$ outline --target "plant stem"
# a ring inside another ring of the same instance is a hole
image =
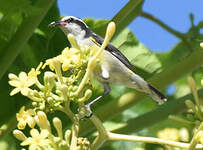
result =
[[[192,47],[189,42],[188,42],[186,37],[185,34],[183,34],[173,29],[161,21],[157,18],[148,13],[141,11],[139,15],[142,17],[146,18],[154,22],[159,25],[170,33],[174,35],[183,41],[188,46],[189,50],[192,50]]]
[[[202,122],[194,135],[190,144],[188,150],[194,150],[196,146],[199,141],[197,138],[197,135],[199,131],[203,130],[203,122]],[[202,147],[202,149],[203,149],[203,148]]]
[[[109,140],[124,141],[141,142],[147,143],[158,144],[172,146],[182,148],[189,148],[190,143],[185,143],[172,141],[160,139],[159,138],[149,137],[136,136],[126,135],[113,133],[109,133]],[[203,147],[203,145],[199,144],[196,147],[196,149],[202,149]]]
[[[70,150],[75,150],[77,146],[77,142],[79,130],[79,122],[77,121],[75,121],[72,126],[72,135],[70,147]]]
[[[185,109],[186,111],[187,107],[185,105],[185,101],[188,99],[192,99],[192,94],[193,93],[189,94],[176,100],[174,100],[167,102],[167,103],[160,106],[154,110],[148,112],[142,115],[135,118],[130,119],[122,126],[112,131],[118,133],[123,133],[127,134],[129,133],[136,132],[144,128],[146,128],[162,120],[166,119],[169,115],[176,114],[181,112]],[[202,97],[203,97],[203,89],[199,89],[201,90],[198,90],[198,95]],[[136,123],[136,127],[135,125]]]
[[[4,51],[6,53],[1,54],[0,65],[1,70],[0,73],[0,80],[2,77],[18,55],[21,51],[26,42],[28,41],[31,36],[33,32],[40,23],[51,7],[54,4],[55,0],[41,0],[37,2],[35,6],[36,7],[40,8],[40,13],[29,16],[23,20],[22,24],[21,25],[18,29],[15,34],[10,41]]]
[[[102,123],[99,119],[99,118],[94,115],[90,118],[90,119],[95,126],[98,132],[98,135],[91,145],[91,150],[95,150],[99,148],[108,138],[108,133],[106,129],[104,127]]]
[[[69,103],[70,102],[66,102],[65,107],[61,106],[57,109],[63,112],[70,118],[73,123],[75,122],[75,117],[74,113],[70,110]]]

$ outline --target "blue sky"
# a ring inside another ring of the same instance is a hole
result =
[[[195,25],[201,20],[203,20],[203,0],[145,0],[143,10],[153,15],[163,21],[168,25],[177,30],[183,32],[187,32],[191,24],[189,19],[189,15],[192,11],[195,17]],[[92,0],[58,0],[59,10],[60,8],[61,15],[69,15],[76,16],[81,18],[90,17],[97,19],[103,19],[101,18],[110,19],[129,1],[121,0],[104,0],[100,1]],[[167,32],[163,29],[157,25],[150,21],[139,17],[132,22],[129,26],[132,32],[138,37],[139,41],[149,48],[153,51],[166,51],[171,49],[178,40],[176,37]]]

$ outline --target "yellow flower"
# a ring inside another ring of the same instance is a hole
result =
[[[10,81],[8,83],[12,86],[17,87],[15,88],[10,92],[10,96],[12,96],[18,93],[19,92],[21,92],[22,95],[27,96],[29,92],[30,88],[29,87],[33,85],[34,83],[35,85],[35,81],[36,81],[34,77],[28,77],[26,73],[25,72],[21,72],[19,75],[19,77],[18,77],[14,74],[10,73],[9,76]]]
[[[41,130],[40,134],[39,131],[36,129],[31,129],[31,132],[30,130],[31,137],[29,137],[24,141],[20,144],[23,146],[25,146],[29,145],[29,150],[38,150],[44,147],[45,147],[49,146],[51,142],[50,141],[48,138],[49,132],[46,130]]]
[[[197,134],[197,140],[200,141],[201,144],[203,144],[203,130],[200,130]]]
[[[162,130],[157,133],[157,137],[161,139],[175,141],[179,141],[180,137],[179,132],[179,130],[175,128],[166,128]]]
[[[51,59],[47,59],[45,64],[42,66],[42,70],[43,69],[48,65],[51,70],[54,71],[54,67],[55,68],[53,64],[53,59],[55,59],[55,57]]]
[[[29,110],[25,111],[25,106],[24,106],[20,109],[19,113],[16,114],[16,116],[18,123],[17,125],[18,129],[22,129],[21,130],[25,128],[26,124],[30,125],[28,126],[32,128],[35,126],[35,121],[33,117],[36,115],[35,111],[31,109],[27,109]]]
[[[62,52],[62,54],[57,57],[58,59],[62,64],[62,69],[63,71],[67,71],[70,67],[72,65],[79,66],[81,65],[81,61],[80,50],[73,48],[65,48]]]
[[[43,64],[41,61],[40,63],[36,69],[34,68],[32,68],[28,74],[28,77],[32,78],[30,77],[35,77],[35,78],[42,72],[39,71]]]

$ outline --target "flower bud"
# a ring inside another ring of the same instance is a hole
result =
[[[50,124],[45,113],[42,111],[38,111],[37,115],[38,117],[38,123],[40,128],[43,129],[48,129],[46,130],[51,131],[50,126]]]
[[[59,88],[65,97],[66,94],[67,95],[68,90],[68,86],[64,84],[61,84],[59,87]]]
[[[35,107],[37,107],[37,102],[32,102],[32,106]]]
[[[69,33],[67,37],[73,47],[77,49],[81,49],[80,48],[77,43],[74,35],[70,33]]]
[[[55,86],[55,82],[57,82],[55,80],[56,76],[53,72],[47,71],[44,73],[44,83],[46,87],[46,88],[51,89]]]
[[[70,67],[70,60],[65,60],[62,65],[62,69],[63,71],[67,71]]]
[[[189,140],[189,133],[187,129],[186,128],[182,128],[179,130],[180,140],[184,142],[188,142]]]
[[[28,117],[27,120],[27,122],[30,128],[34,128],[34,127],[36,123],[33,117]]]
[[[13,135],[20,141],[22,141],[26,140],[27,137],[26,137],[22,131],[16,129],[13,131]]]
[[[68,144],[70,141],[71,130],[66,130],[65,135],[65,139]]]
[[[92,95],[92,91],[89,89],[88,88],[85,92],[84,96],[77,101],[82,102],[84,102],[89,99]]]
[[[63,138],[62,127],[62,123],[60,119],[56,117],[53,119],[53,124],[56,130],[57,130],[58,135],[62,140]]]
[[[75,91],[78,89],[78,86],[75,85],[75,87],[74,85],[72,90]]]
[[[85,96],[87,101],[92,95],[92,90],[88,89],[85,91]]]
[[[203,50],[203,42],[202,43],[201,41],[200,46]]]

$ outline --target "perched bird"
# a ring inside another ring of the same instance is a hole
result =
[[[102,56],[101,65],[100,67],[101,71],[100,73],[96,72],[94,72],[94,74],[97,78],[103,85],[104,89],[104,93],[88,104],[86,105],[91,111],[90,107],[91,105],[106,95],[110,93],[110,88],[109,84],[116,84],[123,85],[127,87],[132,88],[145,93],[147,94],[154,100],[161,104],[165,101],[166,101],[166,97],[158,90],[154,87],[145,81],[143,78],[136,74],[136,71],[134,67],[124,55],[115,47],[109,43],[103,52]],[[52,22],[49,26],[53,27],[57,26],[61,28],[63,32],[67,35],[70,33],[74,36],[76,40],[78,45],[93,46],[101,46],[104,40],[104,39],[95,33],[80,19],[73,16],[68,16],[63,18],[59,21],[56,21]]]

